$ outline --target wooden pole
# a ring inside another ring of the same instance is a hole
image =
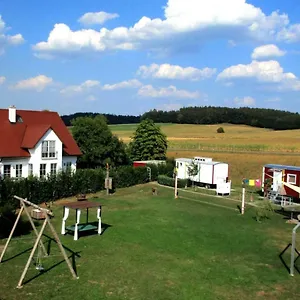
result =
[[[20,198],[22,197],[14,196],[14,198],[20,201],[22,201],[31,206],[35,208],[45,212],[50,215],[53,216],[53,214],[50,210],[42,208],[39,206],[31,202],[26,199]]]
[[[78,278],[70,262],[63,246],[59,238],[59,237],[49,219],[48,215],[46,215],[46,219],[47,221],[51,231],[54,237],[54,238],[58,245],[65,260],[72,275],[75,279],[79,279]]]
[[[109,195],[109,165],[107,162],[106,167],[106,194]]]
[[[22,287],[22,283],[25,277],[31,262],[34,254],[42,236],[42,235],[47,223],[47,218],[46,218],[43,223],[42,227],[35,242],[34,246],[31,252],[27,262],[20,279],[18,284],[17,287],[17,288],[21,288]]]
[[[8,238],[3,250],[0,257],[0,264],[2,260],[7,249],[9,243],[11,239],[16,228],[17,224],[18,223],[22,213],[24,209],[24,207],[22,206],[18,214],[13,227]]]
[[[177,172],[175,172],[175,199],[179,198],[178,197],[178,181]]]
[[[242,194],[242,206],[241,210],[242,216],[244,214],[245,202],[245,187],[243,187]]]
[[[25,212],[33,229],[36,235],[37,236],[38,236],[38,232],[30,215],[23,200],[20,200],[20,201]],[[47,251],[42,241],[40,241],[40,245],[45,256],[49,256],[48,255]],[[25,200],[27,200],[26,198]]]

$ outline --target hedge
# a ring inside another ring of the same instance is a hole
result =
[[[158,178],[158,183],[162,185],[174,187],[175,185],[175,179],[167,176],[165,175],[159,175]],[[178,179],[177,184],[178,188],[183,188],[189,185],[189,181],[186,179]]]
[[[76,195],[80,193],[93,193],[104,189],[105,173],[107,172],[103,169],[78,169],[75,173],[67,172],[62,172],[54,176],[50,176],[44,179],[33,177],[25,178],[16,180],[14,179],[4,179],[0,180],[0,207],[2,207],[10,201],[13,207],[17,207],[18,202],[12,200],[13,196],[17,195],[21,197],[26,198],[34,203],[38,204]],[[145,167],[135,168],[131,166],[123,166],[110,170],[110,175],[113,179],[113,185],[114,189],[132,186],[138,184],[142,184],[149,181],[147,170]]]

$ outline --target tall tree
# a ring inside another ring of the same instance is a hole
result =
[[[78,164],[79,167],[95,168],[96,167],[104,166],[107,162],[115,166],[124,164],[128,162],[128,158],[126,153],[125,144],[112,134],[107,124],[106,117],[99,115],[94,118],[90,117],[79,117],[72,121],[73,128],[72,129],[72,133],[74,138],[78,144],[83,154],[79,159]]]
[[[130,156],[132,160],[166,160],[167,143],[167,139],[165,134],[161,132],[160,127],[156,125],[153,121],[149,119],[145,119],[140,123],[135,132],[129,145]]]

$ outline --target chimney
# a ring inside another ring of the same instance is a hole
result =
[[[13,106],[11,106],[8,108],[8,112],[9,116],[8,115],[10,123],[16,123],[16,108],[13,104]]]

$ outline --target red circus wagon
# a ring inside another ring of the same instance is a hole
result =
[[[289,196],[298,199],[300,198],[300,193],[293,189],[282,183],[284,182],[291,186],[300,187],[300,167],[294,166],[283,165],[275,164],[268,164],[263,167],[262,181],[263,183],[263,191],[267,184],[270,188],[270,190],[279,194]]]

